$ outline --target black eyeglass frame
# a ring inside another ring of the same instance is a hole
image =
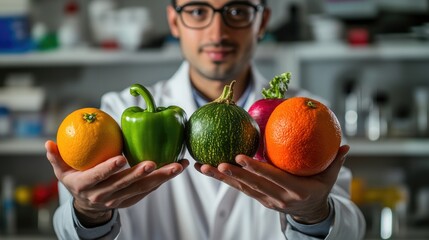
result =
[[[226,4],[219,8],[215,8],[211,5],[209,3],[203,2],[192,2],[185,4],[181,6],[174,4],[173,5],[173,6],[175,10],[179,15],[183,24],[187,27],[193,29],[203,29],[207,27],[212,23],[215,13],[218,12],[222,17],[223,23],[232,28],[240,29],[241,28],[246,28],[250,26],[253,22],[256,17],[256,13],[263,11],[265,8],[264,4],[261,3],[256,5],[246,1],[234,1]],[[187,7],[188,6],[204,6],[208,7],[212,9],[213,13],[210,20],[207,25],[205,25],[201,27],[192,27],[186,24],[184,20],[183,21],[182,13],[185,7]],[[243,5],[248,6],[253,8],[255,12],[255,14],[253,18],[248,24],[241,26],[235,26],[230,24],[226,18],[226,14],[229,7],[231,6],[235,6],[236,5]]]

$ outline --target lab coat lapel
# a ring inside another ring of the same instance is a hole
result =
[[[262,98],[261,92],[262,88],[266,86],[268,82],[256,68],[252,68],[252,79],[254,86],[253,91],[250,93],[246,103],[245,102],[244,110],[248,110],[253,103],[258,100]],[[222,183],[219,189],[216,200],[216,206],[221,206],[226,204],[221,204],[225,201],[228,201],[228,206],[232,206],[235,205],[230,202],[235,200],[239,193],[239,191],[233,188],[226,184]]]
[[[245,111],[249,109],[253,103],[262,98],[262,90],[264,87],[266,88],[268,84],[268,80],[254,67],[253,66],[252,71],[253,90],[250,94],[246,103],[244,107]]]
[[[168,94],[164,94],[165,102],[171,105],[176,105],[184,109],[187,115],[188,119],[190,116],[197,108],[195,101],[193,98],[192,89],[191,83],[189,77],[189,66],[187,62],[183,62],[178,70],[166,84],[165,90]]]
[[[176,105],[184,109],[187,115],[188,119],[197,108],[192,92],[192,86],[189,77],[189,64],[184,61],[179,69],[166,84],[165,90],[170,94],[164,94],[165,98],[165,103],[169,105]],[[218,192],[218,187],[219,183],[215,179],[209,178],[205,178],[201,179],[201,174],[196,171],[193,168],[189,170],[192,178],[198,178],[194,182],[198,185],[199,189],[204,190],[204,194],[200,195],[205,199],[202,203],[209,203],[215,199]],[[191,167],[195,162],[187,152],[186,157],[188,157],[191,162]],[[208,204],[207,207],[208,209],[211,206]]]

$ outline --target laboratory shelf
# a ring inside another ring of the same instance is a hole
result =
[[[44,145],[48,138],[40,137],[35,138],[14,138],[0,139],[0,155],[41,155],[46,153]]]
[[[137,51],[113,50],[107,50],[85,47],[73,49],[56,50],[43,52],[33,52],[17,54],[0,54],[0,67],[7,67],[11,68],[20,67],[42,67],[81,66],[107,65],[112,64],[163,64],[171,62],[179,62],[183,59],[180,47],[176,44],[170,44],[161,48],[145,49]],[[272,60],[273,56],[281,45],[273,44],[264,44],[256,51],[256,60]]]
[[[349,156],[397,156],[422,157],[429,156],[429,139],[425,138],[420,139],[418,138],[406,138],[402,139],[384,139],[376,141],[371,141],[364,139],[351,139],[346,142],[350,147]]]

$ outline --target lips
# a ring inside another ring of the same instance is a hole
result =
[[[220,62],[225,61],[228,57],[233,52],[232,48],[207,48],[209,49],[204,49],[203,52],[204,53],[208,56],[209,59],[213,61]]]
[[[210,60],[218,62],[222,61],[226,61],[225,60],[229,54],[229,52],[227,51],[205,51],[205,52]]]

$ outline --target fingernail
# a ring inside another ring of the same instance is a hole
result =
[[[154,166],[152,165],[147,165],[144,167],[144,171],[147,173],[149,173],[153,171],[154,170]]]
[[[247,166],[246,162],[240,159],[236,161],[240,166],[245,167]]]
[[[175,174],[179,172],[179,169],[175,167],[173,167],[172,169],[171,167],[171,171],[174,175]]]
[[[126,164],[126,160],[121,158],[122,159],[118,159],[116,162],[116,166],[118,167],[122,167]]]
[[[232,174],[230,170],[224,170],[222,173],[226,175],[231,176]]]
[[[214,175],[212,171],[209,171],[203,174],[207,175],[205,176],[213,177]]]

